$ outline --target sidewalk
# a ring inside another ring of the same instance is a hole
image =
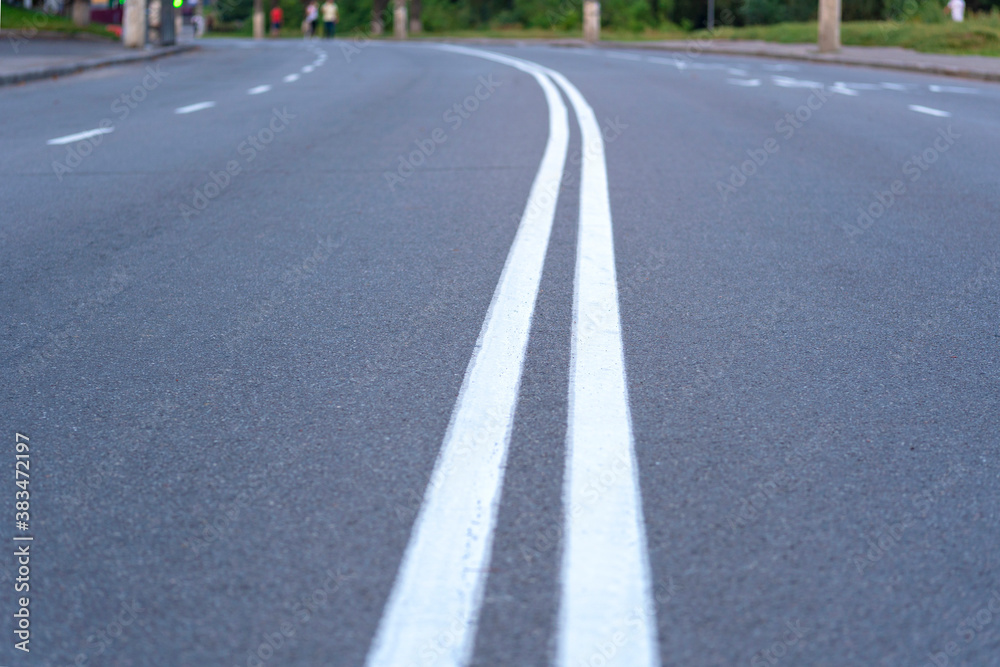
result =
[[[486,45],[546,43],[555,46],[591,48],[638,49],[686,53],[695,57],[700,54],[712,54],[746,56],[759,56],[783,59],[831,63],[920,72],[1000,82],[1000,57],[950,55],[921,53],[898,47],[845,46],[837,54],[818,54],[816,44],[785,44],[753,41],[720,40],[646,41],[624,42],[602,41],[595,45],[588,44],[581,39],[541,40],[517,40],[468,38],[440,40],[458,43],[478,43]]]
[[[195,44],[181,44],[176,46],[141,50],[124,48],[121,43],[113,40],[70,38],[24,37],[17,31],[0,31],[0,86],[34,80],[67,75],[93,68],[153,59],[194,49]]]

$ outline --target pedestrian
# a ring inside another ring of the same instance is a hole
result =
[[[310,1],[306,8],[305,23],[305,36],[308,38],[315,37],[318,20],[318,7],[315,0],[310,0]]]
[[[283,10],[279,5],[275,5],[270,11],[271,29],[271,33],[273,37],[277,37],[280,32],[283,20]]]
[[[946,12],[950,10],[952,19],[955,22],[963,22],[966,4],[964,0],[949,0],[945,8]]]
[[[325,0],[321,7],[324,26],[325,38],[334,38],[337,23],[339,18],[339,11],[336,3],[332,0]]]

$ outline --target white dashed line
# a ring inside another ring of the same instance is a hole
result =
[[[283,78],[283,82],[289,83],[297,81],[300,77],[300,75],[298,74],[289,74]]]
[[[273,88],[269,85],[265,84],[252,88],[247,91],[249,95],[255,95],[264,93],[269,91]]]
[[[737,68],[727,68],[727,73],[733,76],[745,76],[749,73],[745,70]]]
[[[655,56],[651,56],[646,58],[647,61],[659,64],[663,64],[673,66],[679,70],[686,69],[687,65],[682,61],[678,59],[671,59]]]
[[[813,81],[803,80],[782,76],[775,75],[771,77],[773,83],[779,87],[790,88],[822,88],[823,84]]]
[[[634,61],[640,61],[643,59],[639,56],[634,54],[624,53],[607,53],[606,56],[610,58],[614,58],[618,59]]]
[[[51,139],[47,141],[47,145],[62,145],[76,142],[96,136],[110,133],[114,131],[114,127],[104,127]]]
[[[314,67],[310,65],[306,65],[308,66],[304,66],[301,70],[302,73],[310,73],[314,71]]]
[[[206,101],[182,107],[175,109],[175,114],[187,114],[214,107],[216,102]]]
[[[953,86],[929,85],[929,91],[937,93],[975,94],[980,94],[981,90],[967,87]]]
[[[836,82],[834,85],[829,87],[828,89],[831,93],[835,93],[844,95],[849,96],[858,96],[859,94],[857,91],[850,88],[841,82]]]
[[[729,84],[746,87],[756,87],[761,85],[761,79],[736,79],[730,78],[726,80]]]
[[[938,117],[950,117],[951,113],[949,112],[927,107],[919,105],[914,105],[912,104],[907,107],[913,111],[920,113]]]
[[[882,82],[880,86],[885,89],[899,91],[907,91],[910,87],[906,85],[902,84]]]

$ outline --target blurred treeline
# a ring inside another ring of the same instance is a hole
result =
[[[424,30],[429,32],[513,28],[572,31],[581,30],[583,0],[410,0],[411,6],[417,1]],[[678,29],[690,30],[706,27],[707,0],[601,0],[602,26],[613,30]],[[715,22],[717,26],[767,24],[789,21],[814,21],[817,15],[818,0],[715,0]],[[939,22],[947,19],[943,11],[946,0],[842,0],[843,21],[891,20],[898,21]],[[373,0],[337,0],[341,18],[337,33],[341,35],[369,30],[373,14]],[[220,28],[238,29],[248,23],[253,0],[209,0],[217,3],[214,9]],[[283,8],[286,26],[297,27],[302,21],[306,0],[263,0],[266,10],[278,3]],[[1000,0],[967,0],[967,12],[986,12],[1000,8]],[[390,31],[392,0],[388,0],[388,12],[379,12]]]

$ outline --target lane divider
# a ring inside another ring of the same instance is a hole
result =
[[[580,128],[583,152],[570,371],[566,469],[563,501],[565,517],[557,663],[559,667],[589,666],[598,655],[608,666],[653,667],[660,665],[655,612],[625,369],[615,265],[613,229],[603,135],[593,110],[578,89],[559,72],[546,70],[573,105]],[[610,655],[601,649],[610,643],[616,650]]]
[[[498,285],[396,579],[367,659],[367,667],[419,664],[452,667],[465,666],[472,657],[524,356],[568,145],[567,111],[553,81],[571,102],[582,134],[579,236],[576,267],[564,506],[566,527],[561,580],[557,665],[575,667],[599,656],[601,664],[625,667],[657,667],[659,663],[656,624],[626,384],[615,271],[612,226],[603,138],[593,111],[578,90],[561,74],[536,63],[467,47],[439,44],[440,49],[511,65],[534,76],[545,93],[550,112],[550,136],[519,230]],[[609,641],[617,648],[613,655],[598,652]]]
[[[920,113],[937,117],[950,117],[951,113],[950,112],[919,105],[912,104],[907,107],[913,111]]]
[[[524,212],[470,361],[452,416],[394,585],[367,659],[367,667],[395,667],[416,664],[455,667],[467,664],[471,656],[492,547],[493,535],[526,348],[568,148],[569,128],[566,107],[550,79],[534,64],[485,52],[447,46],[448,50],[501,62],[531,74],[543,89],[549,110],[549,137]]]
[[[188,114],[214,107],[216,103],[212,101],[207,101],[203,102],[197,103],[175,109],[175,114]]]
[[[84,140],[96,136],[114,132],[114,126],[109,126],[81,132],[52,139],[47,141],[47,145],[62,145]]]

